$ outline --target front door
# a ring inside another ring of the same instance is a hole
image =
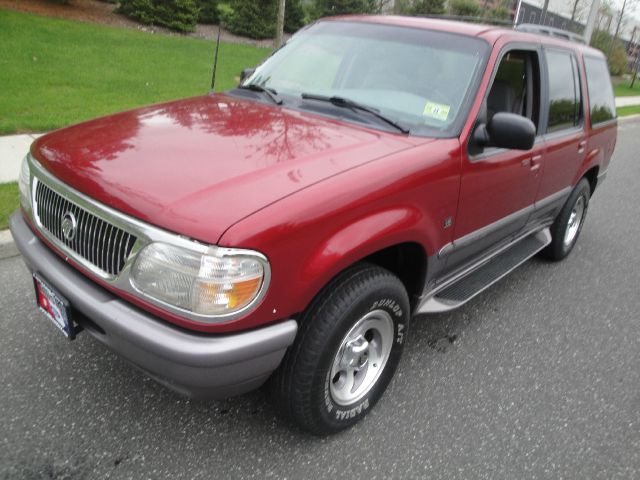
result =
[[[455,220],[454,240],[447,255],[446,272],[452,273],[461,269],[510,239],[525,226],[532,211],[541,175],[542,160],[544,156],[545,142],[539,134],[533,149],[528,151],[499,149],[488,147],[478,150],[469,148],[462,161],[462,173],[459,205]],[[511,49],[505,48],[490,86],[486,93],[484,106],[478,119],[478,123],[488,123],[496,112],[507,112],[529,117],[538,129],[540,106],[540,52],[534,48],[530,50],[521,48]]]

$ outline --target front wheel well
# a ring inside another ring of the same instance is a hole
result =
[[[408,293],[412,308],[414,307],[418,299],[423,292],[424,284],[426,276],[427,260],[427,256],[424,249],[419,243],[408,242],[391,246],[376,252],[362,259],[362,261],[377,265],[390,271],[400,279]]]

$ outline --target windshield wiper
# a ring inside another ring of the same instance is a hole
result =
[[[301,93],[301,98],[306,99],[327,102],[339,107],[348,108],[354,110],[358,110],[366,112],[374,116],[397,129],[404,134],[409,134],[410,130],[402,126],[394,120],[382,115],[379,111],[374,108],[367,106],[346,98],[338,96],[328,96],[305,93]]]
[[[250,83],[250,84],[241,85],[237,88],[258,92],[265,93],[275,104],[280,105],[284,102],[278,97],[278,94],[276,90],[272,88],[262,86],[262,85]]]

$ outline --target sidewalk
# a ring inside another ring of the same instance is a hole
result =
[[[37,138],[42,134],[27,134],[25,135],[20,135],[0,136],[0,183],[13,182],[18,180],[22,158],[28,153],[30,145]]]
[[[616,97],[615,100],[616,106],[617,108],[621,107],[630,106],[640,105],[640,96],[631,96],[629,97]]]
[[[32,142],[43,134],[27,134],[25,135],[20,135],[0,136],[0,183],[11,182],[18,180],[21,162],[23,158],[27,153]],[[640,96],[635,96],[631,97],[615,97],[616,107],[640,105]]]

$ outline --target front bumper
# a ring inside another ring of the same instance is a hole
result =
[[[10,228],[17,246],[30,270],[38,272],[70,301],[77,320],[91,335],[141,369],[154,379],[174,390],[189,396],[199,398],[222,398],[244,393],[260,386],[279,365],[288,347],[293,343],[297,330],[297,323],[292,319],[247,332],[215,336],[186,331],[169,325],[114,295],[90,280],[64,261],[46,246],[32,231],[20,212],[15,212],[10,219]]]

